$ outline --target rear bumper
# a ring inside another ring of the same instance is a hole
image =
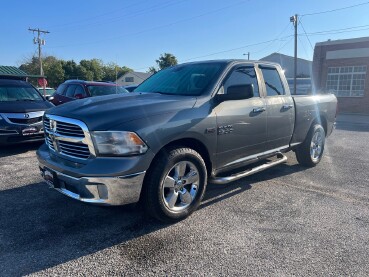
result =
[[[112,177],[85,177],[77,178],[58,172],[54,170],[50,170],[41,164],[40,165],[41,174],[45,179],[45,172],[52,172],[54,181],[53,184],[47,183],[53,188],[67,196],[80,201],[93,204],[108,205],[123,205],[137,202],[139,199],[145,172],[139,172],[139,173],[122,176]]]

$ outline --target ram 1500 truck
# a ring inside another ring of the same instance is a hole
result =
[[[65,195],[84,202],[107,205],[122,205],[140,201],[151,215],[163,221],[175,221],[187,217],[198,207],[204,195],[207,183],[225,184],[286,161],[287,157],[283,153],[294,150],[299,163],[306,166],[314,166],[320,162],[324,151],[325,139],[333,131],[336,114],[336,96],[329,94],[323,95],[291,96],[286,79],[280,66],[276,64],[257,61],[229,60],[188,63],[174,66],[158,72],[141,84],[131,94],[104,96],[79,100],[48,110],[44,116],[45,143],[37,152],[41,173],[49,185]]]

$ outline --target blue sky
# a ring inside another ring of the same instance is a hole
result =
[[[293,28],[288,18],[296,13],[301,15],[335,9],[363,3],[363,0],[354,1],[332,0],[283,0],[278,1],[266,0],[158,0],[148,1],[138,0],[84,1],[80,0],[46,1],[37,0],[29,1],[12,0],[3,2],[0,23],[2,27],[0,65],[20,65],[24,59],[36,53],[37,47],[33,43],[33,33],[28,31],[28,27],[45,29],[51,32],[45,36],[46,44],[43,48],[44,54],[53,55],[59,58],[78,61],[82,59],[100,58],[105,62],[115,62],[122,66],[125,65],[138,71],[146,71],[148,67],[153,65],[161,53],[168,52],[174,54],[181,61],[227,58],[245,58],[244,53],[250,52],[251,59],[258,59],[274,52],[279,52],[293,56]],[[334,12],[312,15],[306,15],[301,18],[303,24],[299,26],[299,33],[304,33],[302,26],[309,35],[310,43],[305,35],[299,37],[299,57],[312,60],[314,43],[331,39],[340,39],[369,36],[369,4]],[[330,33],[315,33],[329,30],[338,30]],[[262,42],[278,39],[267,43]]]

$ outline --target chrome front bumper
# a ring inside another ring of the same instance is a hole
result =
[[[107,205],[123,205],[138,202],[139,200],[145,173],[143,172],[122,176],[112,177],[86,177],[76,178],[48,168],[41,164],[39,165],[42,177],[43,177],[48,185],[67,196],[80,201],[94,204]],[[49,182],[51,178],[54,182]]]

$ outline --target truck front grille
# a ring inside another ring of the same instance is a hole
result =
[[[77,120],[58,116],[50,115],[45,115],[44,119],[45,141],[50,150],[55,152],[61,156],[70,157],[77,159],[87,160],[90,156],[95,156],[95,152],[93,146],[87,127],[83,122]]]

